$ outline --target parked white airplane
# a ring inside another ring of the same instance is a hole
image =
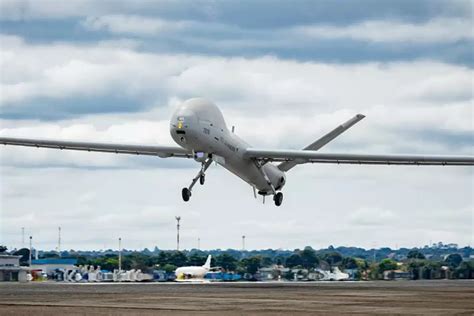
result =
[[[176,278],[176,280],[180,282],[187,281],[192,281],[190,282],[197,281],[203,281],[205,276],[209,271],[211,268],[211,255],[209,255],[204,265],[202,266],[193,266],[183,267],[177,268],[175,272]]]
[[[474,157],[466,156],[379,155],[335,153],[321,153],[317,151],[365,117],[359,114],[336,128],[313,143],[301,150],[285,150],[253,148],[227,128],[223,115],[216,105],[202,98],[195,98],[186,101],[176,110],[171,119],[170,126],[170,132],[173,139],[181,147],[163,146],[136,145],[48,140],[0,137],[0,144],[74,150],[102,152],[121,154],[148,155],[157,156],[162,158],[171,157],[193,158],[202,165],[200,170],[189,186],[182,189],[182,197],[185,202],[190,199],[192,190],[197,181],[204,185],[206,171],[213,161],[219,164],[245,181],[253,187],[256,198],[256,190],[263,198],[267,195],[272,195],[276,206],[281,206],[283,199],[283,195],[281,191],[286,181],[285,173],[298,164],[311,163],[358,164],[413,165],[474,165]],[[271,162],[281,162],[278,166]]]
[[[332,271],[328,271],[319,269],[315,270],[320,273],[322,276],[321,280],[324,281],[341,281],[348,280],[349,278],[349,274],[340,271],[339,267],[336,267],[332,268]]]

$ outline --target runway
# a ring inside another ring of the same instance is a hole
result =
[[[448,281],[389,281],[367,282],[339,282],[285,283],[281,282],[269,283],[221,283],[199,284],[166,283],[88,284],[36,283],[23,284],[17,283],[0,283],[0,315],[21,315],[25,314],[46,315],[57,314],[80,315],[157,315],[255,315],[270,315],[383,314],[472,315],[474,311],[474,280],[469,280]]]

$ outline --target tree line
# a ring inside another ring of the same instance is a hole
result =
[[[384,257],[370,256],[361,257],[353,256],[345,256],[331,247],[317,251],[308,246],[301,250],[297,248],[293,251],[281,251],[267,250],[259,254],[235,250],[214,252],[211,263],[211,267],[219,267],[223,271],[254,275],[262,267],[280,266],[295,269],[313,270],[317,268],[328,270],[334,267],[338,267],[342,270],[351,270],[356,271],[356,279],[381,279],[385,271],[399,270],[410,273],[413,279],[425,279],[438,278],[449,273],[449,278],[472,278],[474,271],[474,260],[464,260],[462,255],[458,252],[452,253],[442,257],[428,257],[419,249],[410,249],[404,257],[389,255]],[[211,252],[195,250],[187,251],[167,251],[161,250],[156,252],[146,251],[124,251],[122,258],[122,268],[127,270],[132,269],[139,269],[143,271],[162,270],[171,273],[178,267],[187,266],[198,266],[204,264],[207,257]],[[118,268],[119,263],[118,252],[113,252],[89,255],[85,253],[71,251],[62,253],[62,257],[76,258],[79,265],[89,265],[98,266],[102,269],[112,271]],[[12,254],[21,255],[23,264],[27,263],[29,255],[29,250],[25,248],[13,252]],[[55,258],[59,257],[56,252],[42,252],[40,258]],[[6,247],[0,245],[0,252],[7,252]]]

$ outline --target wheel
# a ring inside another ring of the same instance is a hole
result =
[[[273,198],[276,206],[280,206],[282,204],[283,198],[283,194],[281,192],[277,192],[279,193],[275,194]]]
[[[185,202],[189,201],[189,200],[191,196],[191,191],[187,188],[183,188],[182,191],[182,197]]]
[[[204,185],[205,181],[205,175],[203,174],[201,175],[200,176],[199,180],[201,185]]]

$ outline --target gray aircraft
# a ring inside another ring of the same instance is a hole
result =
[[[229,132],[222,114],[218,107],[213,103],[201,98],[195,98],[186,101],[178,108],[172,116],[170,123],[170,131],[172,139],[181,147],[83,142],[16,138],[0,137],[0,144],[73,150],[122,154],[145,155],[157,156],[163,158],[173,157],[192,158],[201,164],[201,168],[188,187],[182,188],[182,197],[184,201],[189,201],[193,187],[199,181],[202,186],[205,181],[205,172],[213,161],[222,166],[248,183],[253,187],[255,198],[257,192],[264,197],[272,194],[275,206],[281,206],[283,199],[283,195],[281,191],[286,181],[285,173],[297,165],[305,163],[364,164],[407,165],[456,165],[461,166],[474,165],[474,157],[463,156],[383,155],[354,154],[340,153],[321,153],[317,151],[365,117],[359,114],[301,150],[286,150],[253,148],[235,134],[233,129]],[[274,162],[280,162],[277,166]]]

